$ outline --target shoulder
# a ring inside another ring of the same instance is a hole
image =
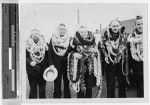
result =
[[[52,43],[52,39],[51,37],[48,44],[51,44]]]
[[[108,35],[108,31],[107,28],[104,32],[104,36],[107,36]]]
[[[107,40],[108,39],[109,29],[105,29],[103,36],[102,35],[103,40]]]
[[[79,38],[79,34],[80,33],[76,32],[74,37],[73,38],[73,43],[76,44],[80,43]]]
[[[75,44],[74,39],[74,37],[72,37],[70,38],[70,42],[69,46],[73,48],[75,47],[74,42]]]
[[[125,26],[122,26],[120,30],[121,30],[121,34],[123,34],[125,31]]]

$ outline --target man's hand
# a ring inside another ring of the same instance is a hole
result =
[[[35,66],[36,64],[36,62],[35,61],[31,61],[30,64],[31,66]]]
[[[117,54],[112,51],[112,47],[111,46],[107,46],[108,53],[109,51],[113,56],[117,56]]]
[[[108,57],[105,57],[106,64],[107,62],[109,65]]]
[[[54,65],[50,65],[49,68],[55,68],[55,66]]]

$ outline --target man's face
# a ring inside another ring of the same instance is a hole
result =
[[[119,22],[116,21],[111,23],[111,28],[114,33],[118,33],[119,29],[120,31],[120,26]]]
[[[136,27],[139,32],[143,32],[143,20],[142,19],[138,19],[137,21],[136,19]]]
[[[86,29],[82,29],[79,33],[80,33],[81,37],[86,38],[88,37],[88,31]]]
[[[34,36],[33,39],[36,44],[39,42],[39,38],[36,36]]]
[[[60,25],[58,29],[58,30],[60,37],[63,37],[66,33],[67,31],[65,27]]]

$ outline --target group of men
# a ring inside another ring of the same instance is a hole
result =
[[[126,94],[126,85],[129,81],[127,75],[128,77],[128,72],[126,72],[124,65],[126,60],[127,50],[128,49],[131,55],[128,59],[132,59],[133,67],[132,65],[133,73],[135,74],[137,94],[137,97],[144,97],[143,70],[143,27],[143,23],[142,16],[137,16],[135,19],[136,23],[134,28],[130,35],[126,35],[124,31],[125,31],[125,27],[121,25],[119,20],[115,20],[111,21],[108,27],[105,31],[101,36],[102,38],[100,42],[96,43],[96,39],[93,33],[90,32],[87,27],[81,25],[72,38],[70,36],[66,27],[65,24],[59,24],[55,32],[50,40],[49,45],[45,41],[43,35],[40,34],[38,30],[32,30],[32,34],[27,42],[26,53],[26,66],[30,89],[29,98],[46,98],[45,88],[46,84],[46,80],[45,80],[43,75],[45,71],[45,69],[50,68],[49,72],[54,72],[53,69],[57,70],[57,75],[54,81],[54,87],[53,98],[61,98],[62,96],[61,92],[62,86],[62,80],[63,78],[64,94],[64,98],[71,98],[71,94],[70,90],[71,86],[75,90],[77,94],[77,98],[92,98],[92,88],[97,85],[98,87],[98,94],[103,93],[102,88],[103,84],[103,80],[102,71],[104,71],[106,75],[107,93],[107,98],[115,98],[115,91],[116,77],[118,84],[118,97],[123,98],[127,97]],[[106,66],[105,68],[103,62],[105,62]],[[96,97],[100,97],[99,95]]]

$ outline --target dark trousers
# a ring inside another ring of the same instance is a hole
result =
[[[106,69],[106,73],[107,87],[107,97],[110,98],[115,98],[115,90],[116,76],[117,78],[119,91],[118,92],[118,96],[119,98],[123,98],[126,97],[126,90],[125,92],[126,85],[126,81],[125,77],[122,72],[122,70],[121,63],[114,64],[110,63],[111,64],[107,64]]]
[[[135,76],[135,81],[137,92],[137,97],[144,97],[144,83],[143,78],[144,80],[143,75],[143,62],[138,62],[134,60],[133,61],[133,65],[134,63],[133,68],[133,73]]]
[[[39,98],[46,98],[45,91],[46,82],[43,78],[43,77],[42,73],[41,75],[34,76],[30,74],[28,74],[28,77],[30,89],[29,97],[30,99],[35,98],[37,98],[39,95]]]
[[[56,79],[54,81],[54,90],[53,97],[56,98],[61,98],[61,84],[62,78],[63,76],[64,90],[64,98],[71,98],[70,89],[69,85],[69,81],[67,77],[67,68],[63,68],[65,69],[61,68],[59,71],[58,69],[58,75]]]
[[[86,88],[86,93],[84,94],[85,93],[80,90],[77,94],[77,98],[92,98],[92,88]]]
[[[95,82],[91,80],[93,79],[92,78],[88,73],[87,71],[84,75],[84,78],[86,90],[85,95],[84,92],[80,90],[77,94],[77,98],[92,98],[92,82]]]

